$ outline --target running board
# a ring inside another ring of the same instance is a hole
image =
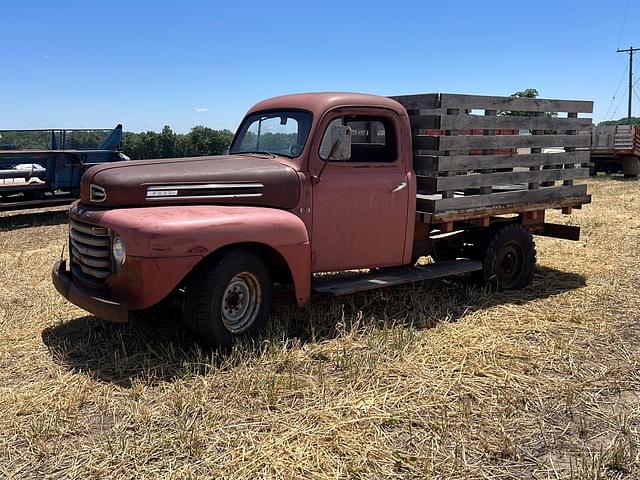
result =
[[[381,288],[462,274],[482,270],[482,262],[473,260],[455,260],[439,262],[432,264],[391,268],[355,276],[335,278],[327,280],[317,279],[312,283],[312,290],[317,293],[337,296]]]

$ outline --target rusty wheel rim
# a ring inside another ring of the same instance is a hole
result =
[[[256,276],[249,272],[241,272],[233,277],[228,284],[223,294],[221,307],[222,321],[226,328],[232,333],[237,334],[245,332],[250,328],[258,314],[261,297],[261,290],[259,282]]]
[[[501,283],[507,285],[516,280],[521,273],[524,262],[524,252],[521,246],[516,242],[507,242],[501,250],[496,261],[496,275]]]

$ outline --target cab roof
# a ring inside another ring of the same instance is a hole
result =
[[[291,109],[299,109],[311,111],[316,119],[325,112],[333,108],[345,106],[382,107],[395,111],[399,115],[406,115],[406,111],[401,104],[389,98],[375,95],[355,93],[333,92],[320,92],[316,93],[301,93],[275,97],[264,100],[256,104],[249,110],[248,114],[264,110],[274,110],[286,108]]]

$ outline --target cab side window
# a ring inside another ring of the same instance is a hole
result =
[[[347,116],[333,120],[329,126],[336,123],[351,127],[352,131],[351,157],[350,162],[367,163],[390,163],[398,159],[396,137],[392,122],[384,117]]]

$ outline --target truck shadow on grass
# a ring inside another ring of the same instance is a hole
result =
[[[275,300],[270,326],[262,337],[254,342],[241,345],[226,353],[202,349],[179,321],[170,319],[141,320],[123,324],[104,322],[92,316],[84,316],[44,329],[42,339],[56,362],[75,372],[81,372],[98,380],[126,387],[137,381],[154,384],[206,373],[218,369],[232,368],[240,362],[256,360],[275,344],[282,348],[295,343],[300,344],[328,340],[355,330],[363,331],[387,328],[391,325],[415,329],[431,328],[442,322],[455,322],[470,312],[505,304],[523,304],[537,299],[546,298],[585,286],[585,279],[581,275],[540,267],[530,288],[519,291],[499,292],[469,286],[462,280],[441,280],[362,293],[340,298],[316,298],[309,307],[301,311],[289,300]]]

